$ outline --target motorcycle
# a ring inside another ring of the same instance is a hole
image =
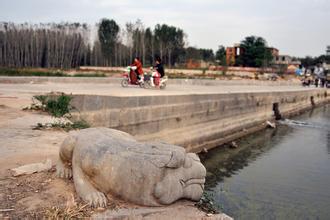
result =
[[[166,83],[168,79],[167,75],[161,78],[161,77],[159,73],[155,71],[150,74],[145,74],[144,77],[144,88],[147,89],[151,88],[155,88],[159,87],[161,89],[165,89],[166,87]]]
[[[123,77],[124,77],[121,82],[122,87],[127,87],[129,85],[138,85],[142,88],[144,88],[144,84],[143,75],[142,78],[139,80],[138,81],[137,75],[135,71],[137,67],[133,66],[129,66],[125,68],[125,73],[123,73]]]

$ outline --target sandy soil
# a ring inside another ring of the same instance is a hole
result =
[[[57,204],[62,204],[67,196],[67,192],[73,192],[72,185],[61,180],[56,179],[53,172],[41,173],[18,177],[12,177],[11,169],[26,164],[38,162],[42,162],[48,158],[55,164],[57,159],[58,149],[60,144],[66,136],[66,132],[60,131],[48,131],[32,130],[32,126],[35,126],[39,122],[44,123],[49,122],[53,119],[48,115],[37,112],[31,112],[21,111],[22,108],[31,104],[32,94],[23,94],[18,96],[10,93],[5,94],[3,92],[0,96],[0,151],[1,155],[0,164],[0,218],[8,216],[13,217],[32,217],[32,215],[39,215],[40,211],[47,207],[51,207]],[[4,209],[11,210],[6,212]]]

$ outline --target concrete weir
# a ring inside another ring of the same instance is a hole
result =
[[[118,129],[134,135],[140,141],[160,140],[185,147],[187,151],[196,152],[215,147],[266,127],[266,121],[275,119],[275,114],[285,117],[330,101],[329,89],[311,88],[302,88],[300,80],[292,81],[230,80],[210,80],[174,79],[169,80],[167,88],[163,90],[142,89],[137,87],[121,88],[120,83],[120,78],[101,77],[97,78],[63,77],[0,77],[0,99],[2,93],[7,97],[21,96],[28,98],[34,95],[52,92],[63,92],[74,97],[72,103],[77,110],[71,114],[76,118],[82,118],[94,126],[103,126]]]
[[[174,94],[149,95],[141,94],[117,96],[113,95],[88,95],[78,94],[74,95],[73,104],[78,111],[72,115],[76,118],[82,118],[87,121],[93,126],[103,126],[121,130],[136,136],[141,141],[160,140],[185,147],[189,152],[197,152],[215,147],[266,127],[266,120],[275,120],[274,111],[285,117],[330,101],[330,93],[325,89],[303,89],[299,87],[295,89],[272,89],[270,85],[268,90],[248,91],[220,91],[204,92],[194,92]]]

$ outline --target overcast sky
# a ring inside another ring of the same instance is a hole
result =
[[[218,45],[229,46],[240,41],[248,35],[255,35],[264,37],[270,46],[278,48],[281,54],[287,54],[297,56],[303,56],[308,55],[317,56],[325,53],[326,45],[330,45],[330,0],[157,0],[151,1],[141,0],[27,0],[0,0],[0,21],[25,22],[59,22],[63,21],[95,23],[104,17],[114,19],[122,26],[127,22],[141,19],[144,24],[152,27],[159,22],[177,26],[183,29],[188,36],[189,45],[199,47],[216,49]]]

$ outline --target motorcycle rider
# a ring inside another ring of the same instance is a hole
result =
[[[150,83],[151,81],[151,86],[153,86],[157,88],[160,88],[160,80],[165,74],[164,68],[160,57],[158,55],[155,59],[155,65],[151,68],[154,70],[156,70],[152,73]],[[157,80],[158,83],[156,83],[157,85],[154,84],[154,77],[156,81]]]
[[[156,66],[155,64],[154,69],[160,74],[160,78],[164,77],[165,75],[165,73],[163,65],[161,61],[161,59],[158,55],[155,60],[156,60]]]
[[[143,74],[142,63],[139,58],[140,57],[135,57],[133,62],[131,66],[134,67],[136,67],[135,72],[139,81],[143,80],[142,79],[141,75],[142,77],[144,73]]]

